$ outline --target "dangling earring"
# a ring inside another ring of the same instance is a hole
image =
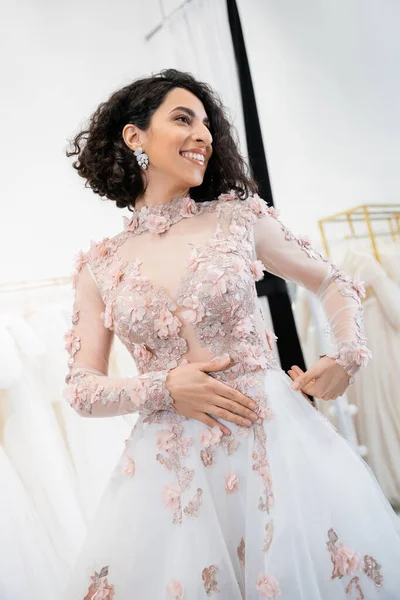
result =
[[[134,154],[140,167],[144,170],[146,170],[149,162],[148,155],[144,153],[141,147],[139,147],[135,152],[134,150]]]

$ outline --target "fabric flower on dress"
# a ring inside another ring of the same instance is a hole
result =
[[[214,298],[216,296],[222,297],[227,291],[227,274],[223,271],[212,266],[207,270],[207,271],[204,277],[204,287],[209,295]]]
[[[150,214],[147,218],[146,222],[149,232],[155,234],[160,234],[168,230],[171,225],[171,220],[167,217],[162,215]]]
[[[120,264],[115,264],[108,272],[104,284],[104,289],[109,290],[114,289],[124,278],[125,274]]]
[[[200,433],[200,440],[201,444],[207,448],[211,446],[219,444],[219,443],[223,435],[223,433],[219,426],[215,426],[211,429],[204,428]]]
[[[240,355],[241,360],[243,361],[245,367],[251,370],[254,370],[260,367],[263,369],[267,367],[267,358],[265,355],[264,348],[260,345],[256,346],[248,344],[243,342],[238,345],[237,351]]]
[[[75,259],[75,268],[76,272],[79,272],[87,262],[88,258],[88,254],[82,251],[80,251],[76,254]]]
[[[237,197],[236,191],[232,189],[231,189],[229,193],[223,193],[218,196],[218,200],[227,201],[231,201],[236,199]]]
[[[331,559],[334,566],[332,578],[341,578],[346,575],[351,575],[361,568],[361,556],[357,553],[339,541],[338,541],[335,547],[336,551],[331,554]]]
[[[108,302],[105,307],[105,311],[101,313],[101,318],[103,319],[105,327],[111,329],[109,330],[113,330],[113,313],[115,302],[115,300],[111,300],[113,301]]]
[[[278,582],[274,576],[267,577],[263,572],[260,572],[257,583],[257,590],[266,598],[273,600],[282,594]]]
[[[200,301],[197,295],[193,294],[190,296],[185,297],[181,303],[182,306],[188,309],[182,312],[182,317],[187,321],[194,324],[199,323],[203,318],[205,314],[205,309],[203,305]]]
[[[264,275],[264,270],[266,270],[265,266],[264,265],[261,260],[256,260],[250,263],[250,267],[253,277],[256,281],[263,279]]]
[[[152,358],[153,354],[145,345],[146,344],[134,344],[132,353],[133,353],[134,360],[147,362],[148,361]]]
[[[146,313],[147,309],[148,302],[146,298],[136,293],[132,309],[130,310],[130,314],[132,322],[142,321],[142,320]]]
[[[92,260],[102,260],[108,257],[112,251],[113,245],[110,238],[105,238],[99,242],[91,241],[91,246],[89,252]]]
[[[164,429],[157,433],[156,444],[159,451],[170,451],[176,447],[176,435],[173,430]]]
[[[64,389],[63,396],[66,401],[77,411],[80,407],[80,397],[75,387],[73,386],[69,386]]]
[[[273,350],[275,344],[278,339],[278,338],[275,334],[275,333],[269,330],[266,330],[265,333],[268,344],[270,348],[270,350]]]
[[[198,211],[198,207],[196,203],[193,199],[188,196],[187,196],[183,198],[181,205],[180,214],[184,217],[189,217],[196,214]]]
[[[233,493],[238,490],[239,484],[239,480],[235,472],[231,471],[225,476],[225,491],[229,494]]]
[[[138,216],[139,215],[135,214],[130,218],[125,216],[123,216],[124,230],[130,232],[134,232],[138,226]]]
[[[180,495],[180,491],[179,486],[166,484],[163,489],[163,493],[162,494],[164,503],[166,507],[172,511],[175,511],[179,509],[181,504]]]
[[[176,337],[181,327],[181,323],[178,318],[171,313],[168,309],[164,309],[160,311],[160,317],[155,319],[154,320],[154,328],[160,338],[163,339],[170,337],[168,336]]]
[[[168,585],[166,587],[166,592],[167,596],[173,600],[182,600],[184,596],[184,588],[182,584],[179,580],[174,579],[170,581]]]
[[[70,366],[74,363],[74,358],[76,353],[81,347],[80,341],[80,337],[75,335],[74,329],[70,329],[64,336],[65,346],[65,350],[70,354],[70,358],[68,362]]]
[[[268,206],[267,209],[267,213],[271,216],[277,220],[280,215],[280,210],[279,210],[272,206]]]
[[[233,335],[239,339],[244,338],[254,331],[254,325],[253,321],[249,315],[248,315],[236,324],[232,331]]]
[[[354,288],[360,298],[365,298],[366,294],[365,288],[364,286],[364,282],[360,280],[354,280],[353,283]]]
[[[125,459],[123,466],[123,470],[124,472],[127,476],[132,477],[135,473],[135,468],[136,468],[134,460],[127,456]]]

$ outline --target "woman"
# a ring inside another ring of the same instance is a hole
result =
[[[79,155],[73,166],[95,192],[133,211],[120,234],[93,244],[88,252],[78,254],[72,328],[66,335],[66,347],[70,354],[67,393],[71,406],[85,418],[138,413],[137,421],[105,493],[66,592],[68,600],[142,600],[219,598],[226,600],[277,598],[292,600],[339,600],[345,597],[394,600],[400,588],[400,541],[396,517],[368,467],[326,420],[303,398],[302,391],[329,400],[341,396],[369,355],[362,329],[361,287],[314,250],[307,241],[296,238],[258,196],[255,182],[248,178],[221,103],[209,87],[187,74],[171,69],[133,83],[114,93],[93,115],[88,129],[79,133],[68,156]],[[257,303],[255,281],[262,278],[264,269],[309,288],[320,298],[328,315],[337,347],[333,354],[323,357],[304,374],[295,365],[291,372],[294,384],[274,360]],[[114,333],[123,341],[134,359],[140,375],[124,379],[108,377],[107,364]]]

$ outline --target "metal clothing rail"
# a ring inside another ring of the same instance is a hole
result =
[[[160,30],[161,30],[165,23],[186,5],[190,3],[193,0],[185,0],[176,8],[166,15],[164,13],[162,0],[160,0],[160,8],[162,15],[162,19],[160,23],[147,34],[145,36],[145,41],[147,42]]]
[[[330,257],[330,252],[325,229],[326,223],[347,223],[350,230],[350,234],[345,236],[345,239],[358,239],[369,238],[371,242],[373,252],[376,260],[380,262],[379,252],[377,245],[377,237],[388,236],[394,241],[400,240],[400,204],[364,204],[326,217],[318,221],[320,231],[326,255]],[[374,231],[373,222],[380,222],[387,221],[387,230],[383,231]],[[360,233],[356,233],[355,223],[363,223],[366,228],[366,232]]]

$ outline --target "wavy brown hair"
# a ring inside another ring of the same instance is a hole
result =
[[[117,207],[133,209],[137,198],[144,194],[145,188],[141,170],[130,148],[125,143],[121,132],[127,123],[132,123],[144,131],[149,128],[152,116],[162,103],[166,95],[174,88],[183,88],[191,92],[202,102],[210,122],[210,129],[213,139],[213,151],[206,170],[202,184],[189,190],[191,197],[199,202],[212,200],[234,188],[241,200],[247,198],[249,194],[258,192],[257,184],[248,173],[247,164],[238,151],[237,131],[231,122],[219,97],[209,85],[199,81],[191,74],[173,69],[165,69],[157,74],[138,79],[116,91],[106,101],[101,103],[92,115],[86,128],[82,129],[72,140],[68,140],[70,145],[66,152],[67,157],[78,156],[72,166],[85,181],[85,187],[90,187],[93,192],[116,202]]]

